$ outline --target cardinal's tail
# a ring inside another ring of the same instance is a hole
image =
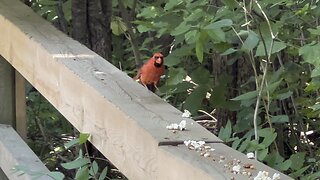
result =
[[[156,90],[156,86],[155,88],[154,84],[148,84],[146,85],[149,90],[153,92],[157,91]]]

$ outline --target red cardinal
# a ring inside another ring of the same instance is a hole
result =
[[[157,90],[157,85],[160,79],[160,75],[161,77],[164,73],[165,68],[164,65],[164,57],[161,53],[157,52],[138,70],[138,71],[137,75],[133,78],[136,80],[139,79],[142,84],[147,87],[150,91],[155,92],[156,88]]]

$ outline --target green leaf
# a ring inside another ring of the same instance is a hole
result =
[[[66,147],[64,148],[68,149],[74,145],[79,144],[79,139],[77,138],[72,140],[71,140],[63,145]]]
[[[308,107],[310,108],[314,111],[316,111],[320,110],[320,103],[316,103],[315,105]]]
[[[170,67],[172,68],[169,68],[168,78],[166,82],[167,82],[168,85],[175,85],[181,83],[186,76],[186,73],[184,69],[182,68],[176,68]]]
[[[111,27],[112,33],[118,36],[127,31],[127,28],[124,22],[123,22],[121,17],[117,17],[117,16],[113,18],[111,22]]]
[[[275,165],[275,168],[279,170],[284,171],[288,170],[292,164],[292,161],[291,160],[287,160],[283,162]]]
[[[90,134],[88,133],[80,133],[79,138],[79,145],[83,144],[87,142],[89,137],[90,137]]]
[[[99,180],[104,180],[106,178],[108,171],[108,167],[105,167],[101,173],[99,177]]]
[[[172,36],[176,36],[184,33],[190,30],[191,26],[190,24],[186,24],[185,20],[184,22],[180,23],[181,24],[177,26],[171,33]]]
[[[90,163],[90,160],[86,158],[78,158],[75,160],[67,163],[63,163],[60,165],[66,169],[70,170],[71,169],[76,169],[84,166]]]
[[[58,2],[54,0],[38,0],[38,3],[45,6],[50,6],[57,5]]]
[[[204,16],[205,14],[202,9],[197,9],[195,10],[192,12],[191,12],[189,16],[184,19],[186,21],[190,21],[192,22],[200,20],[198,19]]]
[[[63,3],[62,7],[65,19],[69,22],[70,22],[72,18],[71,9],[71,4],[72,0],[67,0],[67,1]]]
[[[179,57],[182,57],[194,54],[192,53],[192,49],[195,47],[190,45],[186,45],[184,46],[183,46],[179,48],[173,50],[169,56],[172,55]]]
[[[58,16],[56,10],[57,9],[51,9],[53,10],[49,12],[47,16],[47,20],[49,20],[51,22],[56,19],[58,18]]]
[[[250,51],[252,50],[258,45],[259,41],[258,35],[254,32],[253,31],[249,31],[248,36],[244,43],[242,47],[243,50]]]
[[[198,109],[200,109],[203,99],[205,98],[208,90],[208,87],[206,86],[199,86],[195,88],[191,94],[187,97],[183,106],[183,108],[189,110],[192,114],[196,113]]]
[[[286,115],[275,115],[277,116],[272,116],[271,118],[271,122],[274,123],[285,123],[289,122],[289,117]]]
[[[279,52],[287,47],[285,43],[283,42],[274,41],[273,47],[271,53],[272,54]],[[266,56],[266,54],[263,42],[261,40],[258,46],[256,51],[256,55],[254,56]],[[266,48],[268,55],[270,52],[271,41],[266,41]]]
[[[316,67],[314,67],[316,68],[312,70],[311,75],[312,78],[319,76],[320,76],[320,65]]]
[[[312,34],[315,35],[320,35],[320,27],[319,26],[315,29],[308,28],[307,30]]]
[[[152,19],[156,17],[159,13],[158,8],[157,8],[154,6],[150,6],[145,8],[144,7],[141,11],[141,13],[137,14],[137,16],[138,18],[143,17],[147,19]]]
[[[197,31],[199,30],[192,30],[188,32],[185,34],[185,39],[188,44],[191,44],[195,42],[197,38],[197,34],[199,34],[199,32]],[[198,39],[199,37],[199,35],[198,35]]]
[[[258,156],[257,157],[259,161],[263,161],[268,154],[269,153],[268,148],[263,149],[258,151]]]
[[[277,94],[275,97],[275,99],[282,100],[289,98],[293,93],[292,91],[289,91],[281,94]]]
[[[237,52],[237,50],[233,48],[230,48],[228,49],[220,55],[225,56],[231,54],[235,52]]]
[[[289,174],[289,176],[295,179],[299,179],[303,180],[303,177],[301,177],[306,170],[310,168],[310,165],[307,166],[302,168],[298,170],[293,173]],[[318,180],[318,178],[314,178],[314,179],[310,177],[311,178],[307,178],[307,180],[316,180],[316,179]]]
[[[263,93],[267,93],[266,92],[268,89],[269,93],[272,93],[278,88],[282,81],[282,79],[279,79],[281,80],[272,83],[267,86],[267,87],[263,92]]]
[[[183,0],[169,0],[168,3],[167,2],[164,8],[165,11],[171,10],[172,9],[176,6],[181,5],[179,4],[183,3]]]
[[[203,61],[203,43],[200,38],[199,38],[197,42],[196,43],[196,55],[198,59],[198,60],[201,64]]]
[[[175,56],[171,54],[170,54],[165,58],[165,62],[164,64],[168,67],[172,67],[178,65],[180,62],[181,64],[182,59],[179,57]]]
[[[306,62],[314,65],[317,66],[315,67],[320,66],[320,53],[319,48],[320,50],[320,44],[318,43],[316,44],[312,43],[304,46],[299,49],[299,55],[303,57],[305,63]]]
[[[284,159],[279,153],[280,152],[274,151],[272,152],[270,152],[266,157],[264,160],[270,167],[275,167],[277,163],[278,164],[283,163]]]
[[[207,85],[210,81],[210,74],[208,70],[207,69],[200,66],[198,68],[193,71],[190,75],[191,80],[195,83],[199,85],[201,84],[202,85]]]
[[[301,169],[305,161],[305,158],[306,152],[299,152],[295,154],[292,154],[290,158],[290,159],[292,162],[291,168],[294,170],[298,170]]]
[[[137,28],[137,30],[141,33],[147,32],[151,30],[151,28],[143,25],[138,25]],[[115,32],[114,34],[116,35]],[[118,35],[119,35],[119,34],[118,33]]]
[[[187,2],[186,6],[185,6],[187,10],[191,12],[195,10],[193,9],[200,7],[205,6],[209,3],[208,2],[207,0],[199,0],[195,1],[191,0],[185,0],[185,2]],[[201,8],[202,12],[203,12],[203,11]]]
[[[77,171],[75,179],[78,180],[88,180],[90,176],[89,175],[89,171],[87,166],[81,168],[80,167]]]
[[[211,39],[215,41],[217,43],[222,42],[226,42],[225,33],[225,32],[220,29],[208,29],[210,30],[206,30],[207,34],[209,35]]]
[[[245,151],[248,146],[250,142],[249,138],[248,140],[247,138],[246,140],[242,142],[240,146],[237,150],[241,152],[244,152],[244,149]]]
[[[264,138],[264,139],[261,144],[262,144],[266,147],[270,147],[268,146],[272,145],[270,144],[274,142],[277,136],[277,135],[276,131],[275,133],[271,133],[270,136]]]
[[[95,161],[93,161],[92,164],[91,168],[90,166],[89,174],[94,177],[95,177],[98,172],[99,168],[97,162]]]
[[[233,23],[231,19],[224,19],[217,21],[210,24],[204,27],[204,29],[219,29],[225,27],[230,27]]]
[[[270,128],[262,128],[264,129],[259,129],[258,132],[259,137],[269,137],[273,135],[271,134],[273,134],[275,130]]]
[[[312,174],[307,174],[309,175],[304,178],[306,179],[300,179],[303,180],[315,180],[320,178],[320,171],[316,172]],[[307,170],[310,166],[311,165],[307,166],[304,168],[303,169]],[[301,173],[302,174],[304,171]]]
[[[221,129],[220,129],[218,137],[222,140],[225,141],[230,138],[232,133],[232,128],[231,123],[228,119],[228,121],[225,127],[221,127]]]
[[[238,1],[232,0],[222,0],[223,3],[228,7],[230,8],[228,9],[232,9],[232,10],[238,7],[239,6],[237,2]]]
[[[62,172],[51,171],[53,172],[49,172],[47,175],[55,180],[63,180],[65,178],[64,174],[60,173]]]
[[[244,94],[238,96],[230,100],[237,100],[235,101],[242,100],[249,100],[257,97],[258,93],[258,91],[250,91],[252,92],[248,92]]]
[[[233,149],[237,149],[242,140],[242,139],[239,139],[239,138],[233,141],[232,146]],[[220,138],[220,131],[218,136],[219,138],[222,139]],[[221,130],[220,130],[221,131]]]

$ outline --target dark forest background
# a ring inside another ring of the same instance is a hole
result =
[[[59,29],[88,47],[132,77],[137,72],[137,68],[157,50],[165,55],[166,75],[161,81],[157,95],[182,111],[186,109],[190,111],[195,119],[226,142],[233,148],[244,153],[256,151],[258,160],[297,179],[316,179],[320,177],[319,162],[320,157],[319,144],[319,123],[320,53],[320,32],[319,19],[320,13],[319,0],[246,0],[240,1],[230,0],[104,0],[25,0],[26,4],[42,17],[49,21]],[[50,169],[62,172],[64,175],[57,173],[56,179],[66,176],[66,178],[125,179],[112,165],[108,160],[100,156],[90,157],[88,153],[91,147],[85,143],[89,135],[78,133],[34,88],[28,87],[28,130],[29,143]],[[68,150],[63,144],[73,137],[78,137],[67,145]],[[214,119],[205,114],[213,115]]]

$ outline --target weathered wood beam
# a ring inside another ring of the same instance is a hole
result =
[[[17,132],[25,142],[27,139],[27,128],[26,119],[27,121],[26,112],[26,103],[25,84],[25,80],[23,76],[17,71],[15,71],[15,106],[16,130]]]
[[[60,32],[17,0],[0,0],[0,54],[7,60],[35,87],[80,131],[90,133],[92,137],[90,141],[107,157],[130,179],[229,179],[234,176],[238,179],[247,179],[247,176],[235,175],[228,171],[222,170],[213,163],[207,160],[183,146],[172,147],[158,146],[159,142],[167,141],[196,140],[221,141],[216,137],[191,119],[187,119],[187,131],[180,131],[173,133],[167,130],[166,126],[171,123],[177,123],[181,121],[181,112],[170,105],[132,80],[132,79],[102,58],[82,45]],[[258,162],[253,162],[272,174],[276,171]],[[228,150],[221,149],[222,152],[238,153],[227,146]],[[281,178],[288,178],[283,173]],[[231,156],[226,153],[226,157]]]
[[[14,68],[0,55],[0,123],[5,124],[7,124],[15,127],[16,123],[15,118],[15,72]]]
[[[46,174],[50,172],[36,155],[32,151],[24,141],[20,137],[12,127],[8,125],[0,125],[0,167],[8,178],[8,179],[13,180],[32,180],[35,174]],[[21,175],[22,172],[14,172],[13,169],[17,166],[25,168],[30,172],[34,173],[33,175],[27,173]],[[46,175],[44,175],[38,178],[44,180],[53,179]]]

